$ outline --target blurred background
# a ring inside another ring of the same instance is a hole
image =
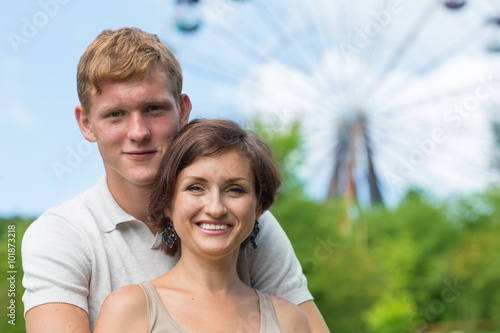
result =
[[[0,22],[1,109],[0,114],[0,192],[1,242],[5,243],[14,225],[18,251],[23,232],[29,223],[46,209],[68,199],[93,185],[104,171],[96,146],[84,140],[73,117],[74,107],[79,104],[76,92],[76,66],[83,51],[102,30],[135,26],[158,35],[173,51],[183,66],[184,90],[193,102],[192,118],[229,118],[257,131],[270,143],[278,159],[286,182],[279,200],[271,209],[289,236],[309,282],[310,289],[332,332],[500,332],[500,187],[500,0],[443,1],[439,0],[333,0],[223,0],[115,1],[39,0],[4,4]],[[16,326],[1,322],[6,332],[23,332],[22,309],[19,305]],[[21,262],[17,255],[17,300],[21,304]],[[9,261],[1,258],[0,267],[7,273]],[[8,258],[7,245],[0,247],[2,258]],[[2,304],[8,304],[7,293],[1,292]]]

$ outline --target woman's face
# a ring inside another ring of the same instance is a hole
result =
[[[199,255],[213,258],[235,252],[236,256],[241,243],[249,236],[253,228],[254,222],[259,216],[254,176],[248,158],[236,150],[232,149],[212,157],[200,157],[181,171],[178,177],[172,203],[172,212],[165,211],[166,216],[171,216],[175,229],[181,240],[182,252],[183,256],[190,252]]]

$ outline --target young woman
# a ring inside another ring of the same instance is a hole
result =
[[[177,135],[162,162],[155,183],[150,206],[151,223],[164,232],[164,249],[166,254],[179,257],[177,264],[167,273],[153,280],[120,288],[107,297],[100,311],[95,332],[218,332],[310,332],[305,317],[299,307],[285,300],[258,291],[250,287],[241,280],[237,272],[237,262],[243,247],[249,246],[258,252],[259,218],[273,203],[280,184],[280,178],[269,147],[256,136],[244,130],[233,122],[221,120],[195,120],[184,127]]]

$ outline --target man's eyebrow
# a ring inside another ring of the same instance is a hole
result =
[[[175,105],[175,103],[168,99],[158,98],[159,99],[153,98],[151,99],[145,100],[143,104],[151,105],[152,104],[159,104],[164,105],[170,107]]]
[[[168,99],[158,98],[152,98],[141,102],[141,107],[148,105],[162,105],[166,107],[167,108],[173,108],[175,105],[175,103]],[[102,105],[101,109],[105,111],[107,111],[121,109],[125,108],[125,107],[123,103],[115,102],[110,102],[110,103]]]
[[[101,105],[100,109],[106,111],[114,109],[120,109],[122,105],[123,104],[117,103],[109,102],[111,103],[108,103]]]

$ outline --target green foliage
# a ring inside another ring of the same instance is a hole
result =
[[[31,220],[17,218],[9,219],[0,219],[0,272],[2,272],[2,279],[0,279],[0,288],[1,292],[0,297],[1,316],[0,327],[0,332],[18,333],[25,332],[24,313],[24,308],[22,302],[22,296],[24,292],[22,285],[21,241],[23,235]]]
[[[500,188],[492,188],[485,193],[438,205],[430,203],[422,192],[410,191],[395,209],[380,208],[364,209],[340,200],[314,201],[307,197],[300,181],[294,172],[304,156],[300,147],[300,128],[296,125],[286,131],[277,132],[256,124],[257,131],[266,138],[279,161],[287,185],[271,210],[288,234],[308,279],[309,289],[332,332],[380,332],[389,333],[415,332],[429,328],[431,324],[442,322],[458,322],[462,329],[478,330],[481,323],[488,322],[498,326],[500,321],[500,245]]]
[[[416,312],[415,306],[411,296],[404,292],[399,294],[382,294],[370,310],[366,313],[365,318],[372,332],[377,333],[396,333],[407,332],[412,328],[408,318]]]
[[[493,153],[493,159],[492,163],[495,168],[500,169],[500,121],[492,121],[491,125],[496,150]]]

